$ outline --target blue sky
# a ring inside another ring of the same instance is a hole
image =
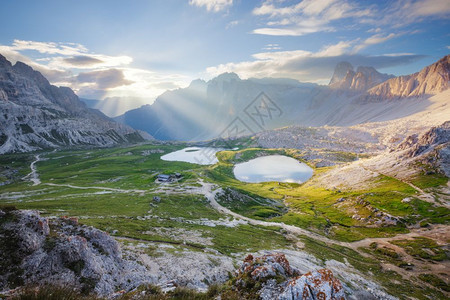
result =
[[[271,0],[267,1],[231,0],[137,0],[130,1],[102,0],[91,1],[79,0],[43,0],[37,1],[3,0],[0,15],[0,53],[13,62],[21,60],[39,70],[54,84],[70,86],[81,96],[96,99],[119,97],[140,103],[150,103],[165,90],[185,86],[195,78],[209,79],[223,72],[235,71],[241,78],[256,77],[288,77],[310,82],[327,83],[337,62],[346,60],[355,65],[371,65],[384,72],[399,75],[415,72],[450,52],[450,0],[357,1],[351,0]]]

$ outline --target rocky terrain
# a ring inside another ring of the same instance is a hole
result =
[[[118,243],[106,233],[91,227],[80,226],[76,218],[49,219],[42,217],[36,211],[25,211],[11,210],[7,208],[0,211],[1,266],[0,283],[0,289],[14,288],[22,285],[47,283],[59,285],[70,285],[87,292],[95,291],[99,295],[110,295],[118,289],[128,290],[152,279],[145,268],[136,262],[124,260]]]
[[[335,278],[330,270],[322,269],[305,274],[301,274],[299,270],[290,266],[289,262],[283,254],[271,254],[258,257],[248,255],[241,266],[237,271],[236,278],[233,279],[233,284],[238,292],[245,298],[251,298],[258,294],[260,299],[266,300],[273,299],[285,300],[296,299],[332,299],[341,300],[346,299],[343,287],[339,280]]]
[[[151,137],[147,134],[139,132],[125,125],[116,123],[98,111],[89,109],[82,103],[71,89],[64,87],[58,87],[51,85],[40,73],[23,63],[17,62],[14,66],[1,55],[0,57],[0,153],[23,152],[69,146],[85,145],[96,146],[109,146],[143,141]]]
[[[390,81],[389,76],[365,67],[356,68],[345,63],[339,65],[328,87],[303,84],[284,79],[242,80],[235,74],[224,74],[208,82],[194,81],[189,88],[164,93],[154,105],[133,111],[123,117],[138,122],[152,118],[152,130],[162,138],[208,137],[238,116],[241,126],[248,126],[252,138],[242,138],[234,151],[224,151],[222,159],[214,167],[161,162],[160,155],[183,147],[177,143],[145,144],[124,148],[39,153],[23,156],[25,161],[7,161],[1,168],[1,201],[27,209],[40,209],[46,217],[35,211],[0,206],[0,291],[0,295],[20,293],[22,287],[46,284],[70,286],[82,293],[92,293],[110,298],[133,295],[136,299],[156,288],[161,299],[169,299],[178,288],[194,289],[208,299],[221,295],[226,299],[397,299],[391,295],[419,295],[415,282],[418,277],[429,293],[440,295],[448,290],[447,217],[450,193],[446,185],[449,174],[450,90],[446,88],[448,57],[414,75],[413,86],[424,86],[407,97],[384,90],[375,101],[366,101],[370,91]],[[69,89],[52,87],[40,74],[20,62],[13,66],[4,60],[0,75],[0,105],[7,112],[0,117],[5,132],[0,151],[27,151],[72,145],[106,146],[142,140],[142,135],[126,126],[118,124],[86,108]],[[313,178],[300,186],[279,183],[248,185],[236,181],[232,174],[231,157],[242,159],[266,154],[279,151],[307,162],[316,169]],[[260,127],[244,100],[260,89],[267,89],[257,97],[258,105],[269,104],[274,116]],[[155,183],[155,175],[166,172],[181,172],[186,178],[172,185]],[[416,240],[429,245],[419,254],[413,252]],[[265,130],[293,120],[300,124],[273,130]],[[216,283],[221,287],[212,297],[203,293]],[[261,147],[274,149],[248,149],[250,143]],[[220,196],[223,191],[232,195],[224,201]],[[198,134],[205,124],[212,130]],[[80,224],[79,220],[103,230]],[[284,209],[273,210],[277,204]],[[78,218],[60,217],[67,214]],[[49,130],[53,137],[43,134]]]
[[[165,266],[156,259],[153,266],[138,263],[136,259],[125,259],[120,245],[108,234],[94,228],[79,224],[77,218],[42,218],[37,211],[17,210],[11,207],[3,207],[0,211],[1,268],[0,279],[0,289],[10,295],[20,293],[21,289],[12,289],[20,286],[37,284],[42,285],[46,284],[68,286],[87,294],[93,292],[101,296],[113,297],[118,290],[131,291],[140,286],[151,283],[161,285],[168,291],[179,285],[187,286],[177,278],[187,275],[173,274],[172,280],[166,281],[156,278],[151,268]],[[334,277],[330,270],[322,269],[304,274],[298,269],[290,265],[284,254],[274,253],[256,257],[248,255],[231,280],[225,293],[233,293],[244,299],[252,299],[257,296],[263,299],[345,299],[344,287],[338,279]],[[228,280],[228,275],[222,278],[218,277],[217,282],[224,282]],[[178,264],[172,264],[172,270],[178,269]],[[352,291],[346,287],[348,293]]]

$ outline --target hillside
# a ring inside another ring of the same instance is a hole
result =
[[[79,99],[71,89],[64,87],[58,87],[51,85],[45,77],[24,63],[17,62],[14,66],[1,55],[0,56],[0,153],[23,152],[77,145],[108,146],[145,141],[150,136],[139,132],[125,125],[116,123],[98,111],[89,109]]]

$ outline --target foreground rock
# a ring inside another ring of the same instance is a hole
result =
[[[237,272],[237,276],[234,280],[234,287],[244,298],[253,298],[257,296],[262,299],[277,299],[281,300],[312,299],[335,299],[337,300],[346,299],[343,287],[338,279],[335,278],[330,270],[324,269],[307,273],[302,275],[297,269],[291,267],[284,254],[270,254],[259,257],[247,256],[242,265]]]
[[[82,292],[87,293],[94,292],[99,295],[104,296],[109,295],[120,289],[130,290],[144,283],[152,281],[147,272],[146,268],[132,261],[122,259],[122,252],[117,242],[105,232],[84,225],[80,226],[75,218],[65,219],[49,220],[40,216],[38,212],[25,210],[21,211],[17,210],[5,211],[0,211],[0,291],[24,285],[43,284],[63,285],[73,286]]]

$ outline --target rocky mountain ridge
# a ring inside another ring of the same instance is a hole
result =
[[[146,131],[156,138],[163,140],[207,140],[219,135],[239,117],[239,125],[249,134],[257,131],[264,127],[276,128],[293,122],[294,112],[298,111],[308,105],[306,101],[302,106],[295,100],[298,95],[309,101],[318,92],[313,89],[318,85],[303,84],[294,80],[251,79],[241,80],[236,73],[225,73],[207,82],[200,80],[194,80],[187,88],[168,91],[159,96],[152,105],[146,105],[137,109],[131,110],[115,119],[134,128]],[[261,105],[262,101],[269,105],[273,113],[272,118],[266,118],[262,124],[258,117],[254,118],[252,114],[257,106]],[[265,95],[265,99],[258,99],[262,91]],[[272,98],[277,100],[276,107]]]
[[[58,87],[51,85],[44,76],[20,61],[13,65],[0,54],[0,153],[22,152],[76,145],[107,146],[135,142],[140,142],[151,137],[147,134],[141,133],[125,125],[116,123],[98,111],[89,109],[82,103],[71,89],[66,87]]]
[[[448,89],[448,80],[450,73],[448,56],[415,74],[395,78],[391,75],[380,73],[371,67],[359,66],[355,71],[351,63],[345,62],[338,64],[328,86],[322,86],[283,79],[240,79],[238,75],[233,73],[225,73],[209,81],[195,80],[187,88],[168,91],[156,99],[154,103],[128,112],[116,118],[120,122],[145,131],[162,140],[174,140],[195,141],[221,138],[230,133],[237,135],[250,135],[267,130],[293,125],[306,126],[351,126],[369,122],[394,120],[423,111],[429,103],[424,99],[433,94],[443,92]],[[413,97],[420,98],[421,102],[408,100]]]
[[[333,75],[330,81],[329,86],[334,89],[340,89],[360,91],[366,91],[371,88],[389,79],[395,77],[392,75],[379,73],[375,68],[371,67],[363,66],[359,66],[355,72],[353,67],[350,63],[346,62],[340,62],[336,67]]]
[[[383,83],[368,90],[369,97],[388,99],[399,97],[411,97],[425,95],[433,95],[442,92],[450,87],[450,55],[448,55],[431,65],[424,68],[419,72],[409,75],[392,78]]]

